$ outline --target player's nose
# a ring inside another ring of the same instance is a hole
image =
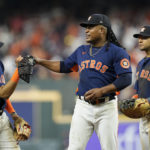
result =
[[[88,27],[85,29],[85,33],[88,33],[89,32],[89,28]]]
[[[138,40],[140,44],[142,42],[142,38],[140,38]]]

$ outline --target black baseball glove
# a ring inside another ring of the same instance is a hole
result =
[[[19,77],[23,80],[28,83],[30,83],[30,77],[33,73],[33,68],[36,63],[36,62],[33,56],[29,55],[25,56],[24,56],[22,60],[18,63],[18,67]]]

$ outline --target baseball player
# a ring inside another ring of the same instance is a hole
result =
[[[149,93],[150,85],[150,26],[143,26],[140,31],[140,33],[132,35],[136,38],[138,38],[139,47],[141,51],[145,51],[146,55],[138,64],[136,72],[137,79],[135,84],[136,94],[137,92],[137,97],[142,98],[146,98],[150,97],[150,91]],[[150,117],[149,115],[140,119],[140,137],[142,146],[142,150],[149,150],[150,148]]]
[[[11,125],[8,117],[4,111],[5,108],[9,114],[10,113],[14,121],[21,118],[21,117],[18,116],[13,107],[9,99],[8,99],[11,95],[15,89],[17,85],[19,78],[18,70],[17,68],[13,75],[11,79],[9,80],[7,84],[5,84],[4,71],[4,67],[2,62],[0,60],[0,150],[20,150],[20,146],[18,144],[17,140],[20,140],[25,138],[20,136],[19,139],[16,140],[14,137],[13,133],[13,129]],[[21,60],[20,58],[22,57],[18,57],[16,60],[16,64],[17,63]],[[4,44],[0,43],[0,47]]]
[[[118,150],[117,140],[118,124],[118,119],[117,98],[115,92],[125,88],[126,87],[131,84],[131,71],[130,60],[129,56],[125,50],[119,43],[116,38],[111,28],[111,25],[108,17],[102,14],[93,14],[88,17],[87,21],[80,24],[81,26],[85,28],[86,37],[86,41],[89,45],[81,45],[74,51],[72,55],[68,57],[65,61],[57,61],[43,60],[35,57],[36,63],[43,66],[52,71],[57,72],[64,73],[68,73],[72,71],[78,71],[80,76],[77,92],[76,91],[77,98],[73,116],[72,119],[69,138],[69,145],[68,150],[85,150],[87,143],[91,136],[94,130],[97,134],[100,141],[102,150]]]

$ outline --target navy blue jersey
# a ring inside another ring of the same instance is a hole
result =
[[[142,59],[139,63],[137,67],[136,74],[137,79],[135,84],[135,88],[138,95],[138,97],[140,97],[145,98],[150,97],[150,58],[146,58]]]
[[[5,85],[4,71],[4,66],[2,62],[0,60],[0,86]],[[6,103],[5,99],[1,98],[0,99],[0,110],[4,109],[6,105]]]
[[[78,66],[78,70],[79,72],[80,78],[78,86],[78,90],[77,95],[82,96],[89,90],[95,88],[100,88],[109,84],[113,83],[120,74],[129,73],[131,72],[130,59],[129,55],[127,53],[124,49],[117,46],[111,43],[109,48],[110,49],[106,50],[106,45],[101,48],[93,47],[92,50],[93,54],[91,57],[90,52],[90,45],[83,45],[76,49],[74,53],[64,61],[64,65],[66,69],[69,72],[74,66]]]
[[[0,86],[4,85],[5,84],[4,71],[4,66],[2,62],[0,60]]]

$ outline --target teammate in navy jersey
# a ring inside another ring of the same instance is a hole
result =
[[[37,64],[41,65],[54,72],[67,73],[74,71],[78,71],[80,76],[79,85],[78,83],[77,99],[71,124],[69,139],[69,146],[68,150],[85,150],[86,145],[92,134],[94,130],[97,134],[100,141],[102,150],[117,150],[118,148],[117,142],[118,122],[117,95],[114,93],[123,89],[131,84],[131,71],[130,60],[129,56],[125,50],[119,43],[116,38],[111,28],[111,25],[108,17],[102,14],[94,14],[89,16],[87,21],[80,24],[81,26],[85,28],[86,37],[86,41],[89,45],[82,45],[75,50],[72,55],[68,57],[65,61],[53,61],[36,58]]]
[[[5,84],[4,71],[4,66],[2,62],[0,60],[0,150],[20,150],[20,147],[18,143],[14,137],[13,133],[13,129],[10,123],[9,119],[4,110],[6,109],[7,111],[11,116],[14,121],[21,117],[19,116],[18,116],[9,99],[9,98],[14,91],[18,83],[19,79],[18,69],[16,69],[11,79],[6,83]],[[16,64],[21,60],[21,56],[19,56],[16,60]],[[18,140],[24,139],[23,135],[22,137],[21,135]],[[4,44],[0,42],[0,47]]]
[[[138,38],[139,47],[141,51],[145,51],[146,55],[146,57],[141,60],[138,64],[136,72],[137,79],[135,85],[136,92],[138,97],[141,98],[149,98],[150,96],[150,26],[143,26],[140,31],[140,33],[132,35],[136,38]],[[150,115],[147,116],[140,119],[140,137],[142,146],[142,150],[149,150],[150,148]]]

